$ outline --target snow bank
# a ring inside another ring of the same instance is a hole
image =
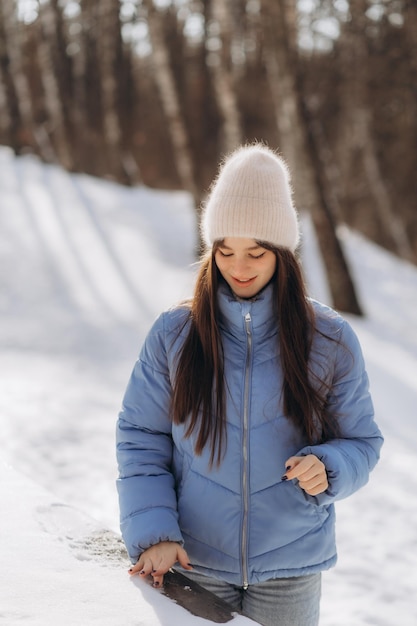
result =
[[[67,626],[98,624],[105,626],[203,626],[214,623],[192,615],[143,580],[128,577],[127,570],[130,565],[121,539],[78,510],[59,501],[46,491],[1,461],[0,501],[1,505],[0,538],[1,567],[0,572],[0,621],[8,625],[22,622],[31,626],[44,626],[49,623]],[[255,622],[237,615],[230,623],[234,626],[249,626]]]

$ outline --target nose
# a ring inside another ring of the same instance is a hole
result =
[[[244,258],[238,259],[240,258],[236,258],[234,261],[233,268],[233,275],[237,278],[244,278],[248,277],[246,275],[248,271],[249,266],[248,261]]]

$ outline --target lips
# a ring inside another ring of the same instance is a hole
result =
[[[247,287],[253,284],[253,283],[256,279],[256,277],[244,280],[236,278],[237,277],[232,277],[234,283],[239,286],[242,287]]]

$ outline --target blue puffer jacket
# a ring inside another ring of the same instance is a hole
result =
[[[373,407],[368,391],[368,381],[359,344],[350,326],[337,313],[314,301],[319,329],[335,341],[316,333],[312,354],[316,373],[331,384],[327,405],[340,416],[342,438],[310,447],[283,413],[281,393],[282,383],[276,320],[272,320],[272,287],[268,287],[253,301],[237,301],[225,285],[218,290],[227,387],[227,450],[221,466],[209,469],[209,450],[199,456],[194,455],[194,438],[183,439],[184,425],[172,425],[169,416],[171,389],[175,368],[175,358],[187,332],[188,308],[179,307],[162,314],[149,332],[127,388],[117,426],[117,448],[120,476],[118,482],[122,534],[132,561],[136,562],[141,552],[153,544],[166,540],[183,542],[195,570],[241,586],[272,578],[297,576],[327,569],[336,562],[334,501],[348,496],[366,483],[370,472],[378,460],[382,437],[373,419]],[[329,490],[315,497],[307,495],[295,481],[281,481],[289,456],[316,454],[325,463],[329,480]]]

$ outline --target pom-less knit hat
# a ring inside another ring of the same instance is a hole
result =
[[[299,240],[299,232],[297,214],[292,201],[289,171],[283,159],[270,149],[260,143],[238,148],[226,158],[213,185],[205,206],[202,222],[202,234],[207,245],[211,247],[215,241],[228,237],[241,237],[250,238],[295,251]]]

